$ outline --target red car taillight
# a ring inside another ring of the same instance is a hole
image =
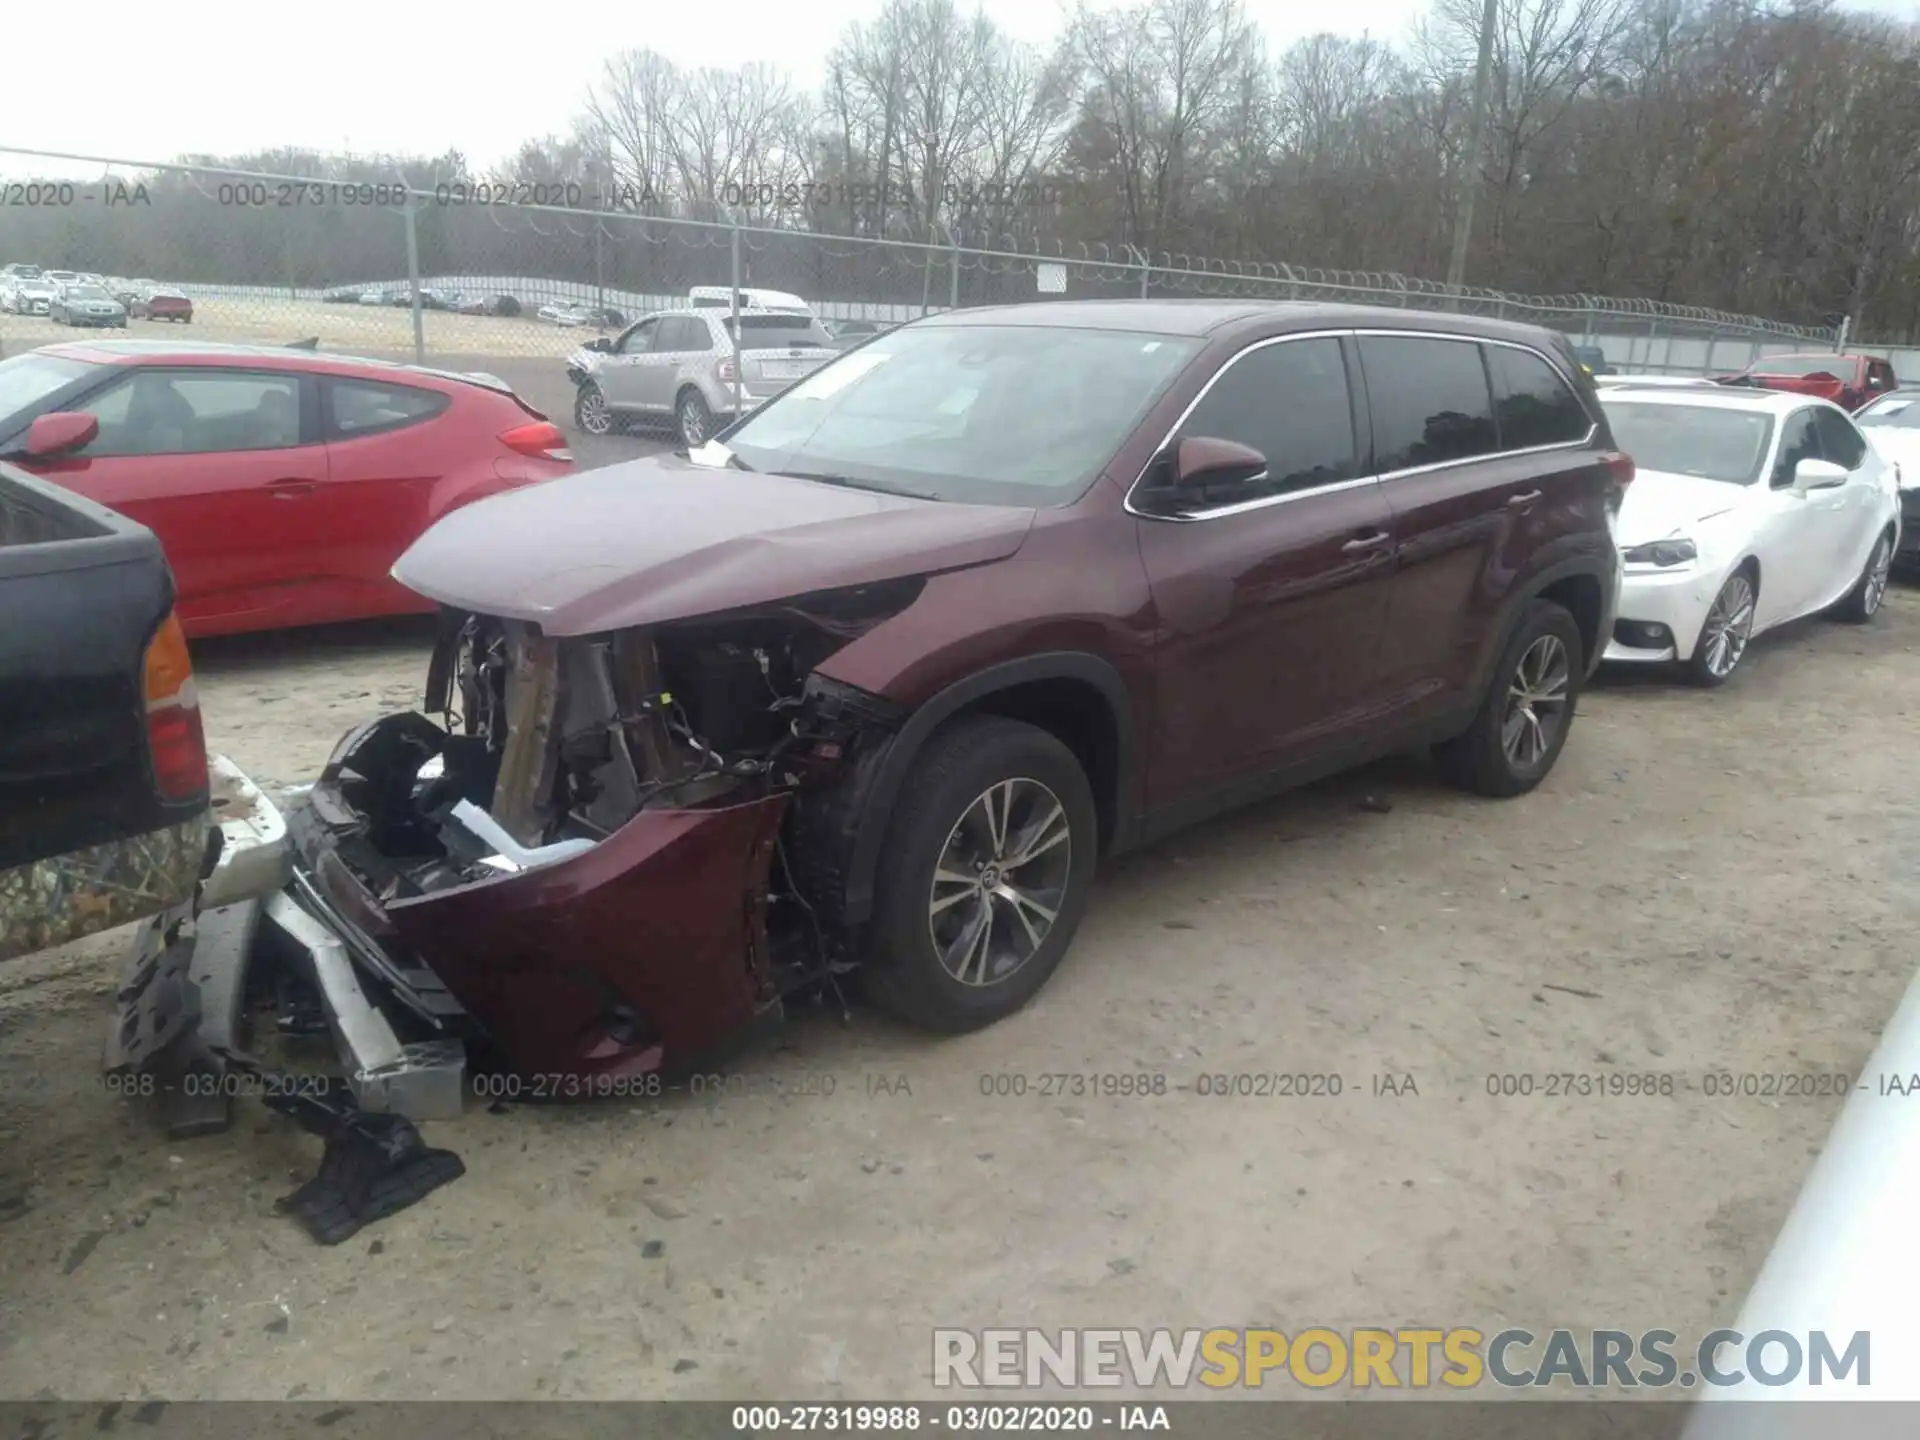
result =
[[[1629,456],[1619,452],[1612,452],[1602,457],[1602,464],[1608,475],[1609,482],[1606,498],[1607,513],[1616,518],[1619,513],[1626,493],[1635,476],[1635,464]]]
[[[573,456],[563,432],[550,422],[543,420],[515,427],[500,434],[498,438],[503,445],[517,453],[535,458],[561,462],[571,462]]]
[[[148,746],[156,789],[165,800],[185,800],[204,792],[210,783],[202,722],[186,639],[176,615],[170,611],[147,647],[143,667],[143,694]]]

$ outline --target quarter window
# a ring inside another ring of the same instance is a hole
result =
[[[448,400],[443,394],[410,386],[388,385],[352,380],[330,380],[329,386],[332,415],[331,433],[341,438],[393,429],[435,416],[447,408]]]
[[[99,419],[100,433],[83,453],[94,456],[207,453],[288,448],[301,444],[299,384],[297,375],[253,374],[208,369],[192,372],[142,369],[74,408]]]
[[[1579,442],[1587,437],[1594,424],[1574,392],[1544,359],[1529,351],[1503,346],[1488,346],[1486,351],[1494,381],[1500,444],[1505,451]]]
[[[1170,484],[1156,487],[1154,497],[1163,508],[1170,502],[1189,510],[1194,499],[1203,507],[1235,504],[1355,478],[1359,471],[1345,365],[1338,339],[1314,338],[1267,345],[1244,354],[1225,368],[1182,426],[1180,438],[1211,437],[1234,441],[1259,451],[1267,460],[1266,478],[1236,485],[1198,497],[1173,496]]]
[[[1478,343],[1466,340],[1370,335],[1358,339],[1372,417],[1375,471],[1380,473],[1463,460],[1494,453],[1499,447],[1491,394]]]

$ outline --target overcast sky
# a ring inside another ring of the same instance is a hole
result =
[[[185,0],[166,12],[158,32],[152,0],[95,0],[86,11],[85,42],[55,25],[61,44],[107,44],[120,58],[103,69],[84,71],[46,62],[7,65],[1,145],[139,160],[167,160],[186,152],[225,154],[282,145],[323,150],[431,155],[458,147],[477,168],[504,159],[526,137],[565,130],[607,54],[648,46],[685,65],[765,61],[785,66],[809,86],[822,75],[824,58],[846,22],[876,13],[879,0],[739,0],[721,5],[654,0],[573,0],[543,7],[454,5],[443,0],[331,0],[315,6],[270,6],[255,0]],[[1401,42],[1427,0],[1246,0],[1275,50],[1308,33],[1324,30]],[[987,15],[1014,36],[1043,43],[1060,32],[1066,12],[1060,0],[982,0]],[[98,167],[53,164],[0,152],[0,174],[99,175]],[[1854,7],[1904,18],[1920,16],[1920,0],[1856,0]],[[173,68],[162,70],[131,59],[156,38]]]

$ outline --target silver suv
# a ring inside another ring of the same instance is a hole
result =
[[[731,311],[686,309],[643,316],[615,338],[595,341],[569,358],[567,373],[577,387],[575,419],[581,431],[602,436],[627,423],[671,421],[688,448],[701,445],[737,413],[746,413],[841,353],[815,317],[755,309],[741,311],[737,410]]]

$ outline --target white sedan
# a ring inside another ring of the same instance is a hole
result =
[[[1903,535],[1895,560],[1911,564],[1920,562],[1920,389],[1903,388],[1881,397],[1856,414],[1855,421],[1878,453],[1894,465],[1901,493]]]
[[[1616,444],[1635,461],[1636,472],[1618,516],[1616,537],[1625,566],[1618,616],[1604,659],[1622,662],[1679,662],[1696,683],[1716,686],[1731,677],[1754,635],[1802,616],[1830,609],[1858,623],[1873,618],[1884,595],[1901,527],[1897,473],[1838,406],[1799,394],[1717,388],[1613,391],[1601,397]]]

